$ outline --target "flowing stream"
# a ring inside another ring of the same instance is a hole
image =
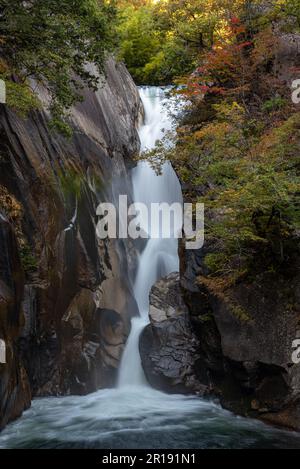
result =
[[[138,270],[134,287],[134,291],[141,315],[132,320],[132,327],[122,360],[118,386],[114,389],[101,390],[90,395],[35,399],[30,409],[26,411],[20,419],[8,425],[0,435],[0,448],[142,448],[153,449],[166,448],[170,449],[201,448],[300,448],[300,436],[294,433],[276,429],[254,420],[238,417],[220,407],[216,402],[182,395],[168,395],[153,389],[147,384],[141,365],[138,345],[141,332],[148,322],[149,291],[157,279],[178,269],[177,240],[150,239],[140,257]],[[180,186],[176,176],[170,164],[165,164],[162,176],[157,176],[147,163],[140,163],[132,172],[135,201],[142,202],[149,206],[150,202],[182,202]],[[140,135],[143,149],[152,148],[156,140],[163,136],[163,129],[171,130],[171,120],[164,105],[167,100],[163,89],[151,87],[141,89],[141,95],[145,108],[146,118],[145,123],[140,130]]]

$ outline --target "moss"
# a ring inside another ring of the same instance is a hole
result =
[[[36,110],[41,108],[41,103],[37,97],[33,92],[27,83],[18,83],[7,80],[5,80],[6,86],[7,101],[7,105],[22,117],[26,117],[30,111]]]
[[[276,96],[278,97],[275,97],[265,101],[262,106],[262,111],[265,112],[271,112],[279,110],[283,108],[287,103],[287,101],[283,98],[280,96]]]
[[[209,292],[221,302],[226,305],[228,311],[240,321],[243,322],[247,322],[251,320],[251,318],[246,309],[242,307],[232,295],[232,287],[245,276],[246,272],[240,272],[236,271],[231,275],[227,275],[227,277],[208,277],[200,276],[198,279],[199,284],[206,287]],[[209,314],[208,317],[209,320]]]
[[[229,305],[231,313],[241,322],[249,322],[251,319],[247,311],[240,305],[239,305],[232,303],[229,302]]]
[[[228,264],[228,257],[225,252],[220,252],[216,253],[210,253],[206,255],[204,261],[206,266],[209,270],[211,273],[215,274],[219,272],[224,272],[224,270]]]
[[[54,117],[50,120],[49,125],[50,129],[51,129],[56,132],[58,132],[68,139],[71,139],[73,135],[73,130],[71,126],[62,118],[58,117]]]
[[[22,228],[23,209],[21,205],[15,197],[11,194],[8,191],[5,187],[0,185],[0,209],[7,217],[10,223],[13,225],[19,247],[19,253],[22,266],[25,273],[28,274],[37,270],[38,262],[24,235]]]
[[[6,215],[9,219],[11,221],[16,224],[19,223],[19,222],[22,217],[22,213],[23,213],[21,205],[17,200],[4,186],[0,185],[0,208]]]
[[[84,188],[86,181],[85,175],[83,174],[81,170],[76,168],[69,166],[63,170],[59,170],[57,174],[59,178],[60,183],[65,199],[76,196],[77,200],[81,199]]]
[[[213,319],[213,318],[212,314],[207,313],[207,314],[202,315],[198,316],[198,320],[202,323],[206,323],[212,321]]]
[[[29,245],[27,243],[20,247],[19,252],[22,266],[25,273],[28,274],[33,272],[37,270],[38,264],[38,262],[36,258]]]

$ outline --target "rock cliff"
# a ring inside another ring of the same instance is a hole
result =
[[[6,363],[0,363],[0,428],[30,405],[32,396],[67,394],[71,393],[84,394],[113,384],[120,357],[129,331],[130,318],[138,310],[131,291],[130,277],[135,267],[132,254],[133,247],[118,240],[100,241],[96,235],[96,208],[100,202],[117,200],[119,194],[131,195],[131,187],[126,168],[130,163],[130,158],[140,149],[137,128],[141,107],[138,91],[125,67],[111,59],[107,61],[105,82],[98,92],[85,91],[84,100],[71,113],[73,136],[70,140],[49,130],[47,112],[36,111],[26,118],[21,118],[2,104],[0,111],[0,337],[6,344]]]
[[[196,393],[205,396],[211,395],[218,397],[223,407],[243,415],[257,418],[293,429],[300,430],[300,367],[292,361],[292,343],[299,335],[299,323],[300,277],[296,266],[300,264],[298,258],[290,269],[278,275],[268,273],[257,275],[254,279],[240,282],[222,293],[211,287],[204,274],[203,253],[182,251],[181,264],[181,276],[172,274],[156,283],[150,294],[150,323],[141,334],[140,347],[142,361],[146,376],[151,385],[158,389],[169,392]]]

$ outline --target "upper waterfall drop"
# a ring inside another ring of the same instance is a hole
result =
[[[149,322],[149,294],[152,287],[157,280],[171,273],[179,270],[178,242],[176,238],[167,239],[159,238],[151,238],[151,230],[147,244],[138,261],[138,269],[134,285],[134,295],[138,305],[140,316],[132,319],[131,330],[122,358],[119,376],[119,387],[128,386],[140,386],[146,384],[139,352],[139,340],[141,332]],[[141,162],[132,171],[132,178],[134,202],[145,204],[150,212],[152,203],[183,203],[180,183],[170,163],[164,163],[161,175],[157,175],[148,162]],[[161,140],[167,132],[171,132],[173,122],[167,105],[172,103],[166,96],[165,89],[154,87],[140,88],[140,93],[145,111],[145,121],[139,131],[142,151],[153,149],[157,141]],[[178,229],[180,221],[174,219],[173,230]],[[146,227],[141,226],[147,231]]]

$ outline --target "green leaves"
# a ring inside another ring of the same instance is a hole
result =
[[[41,105],[38,99],[28,85],[24,84],[15,83],[9,80],[5,80],[6,82],[7,100],[7,104],[19,114],[20,116],[25,117],[31,110],[38,109]],[[6,78],[3,76],[4,79]]]
[[[120,38],[120,56],[126,64],[138,84],[170,84],[175,79],[193,70],[196,65],[196,59],[199,53],[203,48],[211,45],[213,31],[220,22],[221,13],[219,14],[205,1],[161,1],[155,2],[136,2],[132,1],[122,2],[119,8],[119,25],[118,30]],[[208,3],[219,3],[216,1]]]
[[[290,117],[287,121],[263,135],[257,144],[252,147],[249,154],[246,144],[240,148],[241,152],[233,161],[222,157],[215,149],[211,149],[209,166],[205,166],[199,161],[203,181],[210,181],[210,189],[201,200],[214,213],[207,227],[207,234],[209,238],[220,239],[224,256],[209,257],[208,263],[219,271],[221,260],[238,257],[243,260],[252,259],[255,253],[265,251],[273,252],[274,258],[282,263],[285,252],[285,245],[289,245],[290,241],[300,227],[300,205],[299,200],[300,186],[299,163],[299,148],[300,134],[298,113]],[[229,150],[227,138],[227,146],[224,140],[222,144],[224,153],[228,154]],[[214,132],[212,124],[205,130]],[[228,268],[228,262],[223,266]]]
[[[93,87],[97,86],[99,73],[103,73],[103,66],[107,52],[112,46],[114,42],[113,28],[114,12],[113,8],[105,2],[94,0],[35,0],[23,2],[18,0],[2,0],[1,4],[0,27],[0,50],[1,58],[8,71],[8,77],[12,82],[16,82],[26,87],[28,78],[32,78],[48,90],[51,100],[50,108],[53,112],[55,121],[63,120],[67,116],[67,112],[79,98],[81,89],[83,84]],[[87,68],[88,63],[96,64],[97,74],[89,72]]]

